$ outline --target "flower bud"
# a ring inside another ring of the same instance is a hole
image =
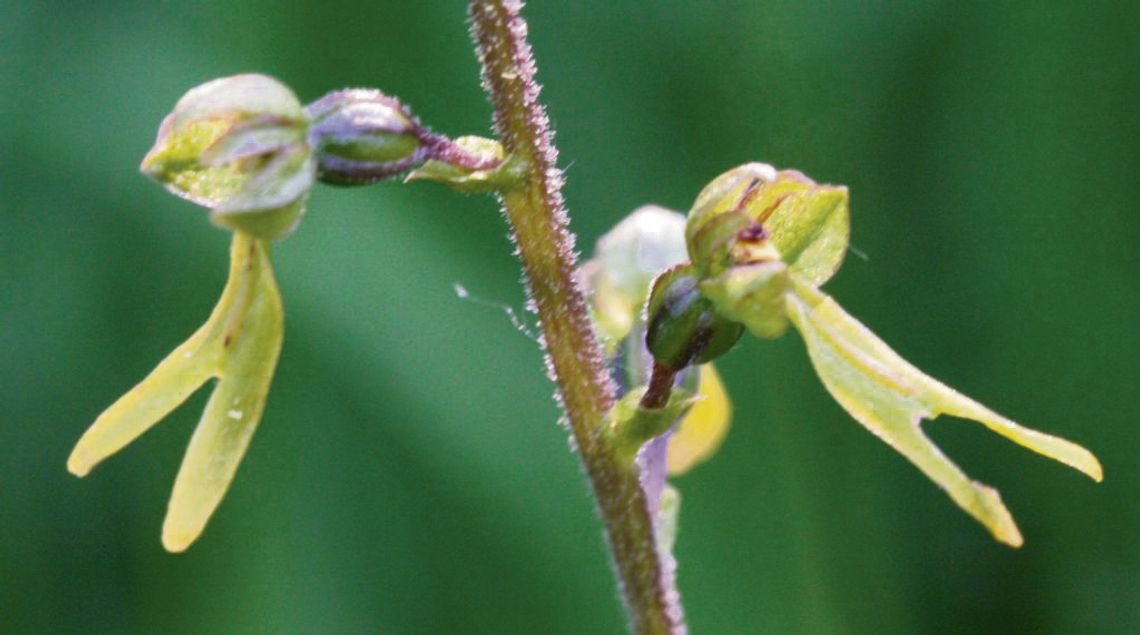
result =
[[[405,171],[426,157],[424,139],[427,132],[397,99],[372,89],[346,89],[329,94],[304,108],[310,120],[310,143],[318,152],[318,176],[323,182],[339,185],[354,185],[374,183]]]
[[[247,74],[210,81],[187,92],[162,123],[155,144],[144,159],[140,170],[164,185],[170,192],[212,210],[211,219],[217,224],[265,239],[280,239],[292,231],[304,210],[304,202],[314,180],[315,164],[306,141],[307,125],[302,105],[286,86],[265,75]]]
[[[681,214],[656,205],[645,205],[634,211],[598,240],[595,251],[596,257],[600,259],[603,275],[615,291],[635,300],[635,304],[642,304],[655,277],[664,270],[686,261],[686,248],[683,237],[685,219]]]
[[[684,233],[685,219],[681,214],[658,206],[646,205],[635,210],[597,241],[593,258],[583,266],[591,292],[596,324],[609,342],[617,342],[628,334],[645,303],[654,279],[660,272],[687,261]]]
[[[702,295],[696,270],[691,264],[684,264],[662,273],[655,281],[647,306],[648,324],[645,343],[656,360],[670,369],[679,370],[691,364],[704,364],[729,351],[742,334],[744,325],[725,318],[717,313],[711,301]]]
[[[686,228],[686,238],[692,262],[709,277],[719,276],[728,267],[773,259],[772,253],[757,253],[758,242],[749,238],[761,233],[768,238],[770,247],[797,277],[815,286],[823,284],[837,270],[846,252],[849,237],[847,191],[843,186],[818,185],[800,172],[790,170],[778,171],[768,164],[750,163],[733,169],[714,179],[698,196],[691,210]]]

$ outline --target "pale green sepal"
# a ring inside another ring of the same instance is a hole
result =
[[[495,168],[479,170],[468,170],[456,165],[436,160],[429,160],[406,176],[405,182],[424,180],[437,182],[463,193],[476,193],[499,192],[513,189],[522,183],[525,170],[522,160],[513,156],[505,156],[502,146],[497,141],[475,136],[465,136],[455,139],[454,144],[469,154],[484,159],[501,161]]]
[[[225,215],[264,211],[290,205],[307,194],[315,180],[315,158],[304,148],[290,148],[273,155],[265,166],[256,172],[239,192],[215,208],[216,213]]]
[[[849,242],[849,224],[848,191],[844,186],[814,185],[808,190],[791,194],[775,207],[763,224],[783,260],[788,263],[790,273],[814,286],[822,285],[838,270],[846,254]],[[779,174],[784,178],[791,172],[784,171]]]
[[[315,180],[316,160],[306,149],[292,148],[278,153],[269,159],[269,163],[254,176],[228,200],[211,211],[211,220],[220,226],[247,232],[257,238],[265,240],[278,240],[288,236],[298,225],[305,210],[308,194]]]
[[[234,120],[211,119],[191,123],[174,132],[171,124],[172,116],[168,116],[162,125],[154,147],[147,154],[140,167],[141,171],[162,184],[169,192],[202,206],[211,207],[219,204],[241,189],[248,179],[248,175],[237,162],[219,165],[215,163],[206,164],[201,161],[201,155],[216,144],[233,126]]]
[[[581,272],[589,297],[595,326],[602,340],[607,354],[612,354],[620,342],[629,334],[635,323],[639,321],[654,278],[662,271],[686,261],[687,253],[684,237],[685,217],[680,213],[654,205],[645,205],[632,212],[597,241],[592,258],[582,265]]]
[[[1102,470],[1098,461],[1089,451],[1074,443],[1020,426],[922,373],[899,356],[861,324],[841,309],[831,298],[801,281],[793,280],[792,292],[787,295],[788,313],[793,323],[804,337],[813,365],[828,391],[854,418],[902,454],[946,491],[959,506],[988,528],[997,540],[1013,546],[1020,546],[1024,540],[996,490],[970,479],[923,434],[919,422],[944,414],[973,419],[1022,446],[1071,466],[1098,481],[1102,480]]]
[[[613,291],[629,298],[629,303],[638,306],[644,304],[654,278],[663,271],[688,260],[683,234],[686,219],[683,214],[655,205],[645,205],[633,211],[598,240],[594,251],[601,275]]]
[[[699,286],[702,294],[711,301],[719,315],[728,320],[743,323],[750,332],[761,338],[774,339],[783,334],[787,328],[786,303],[785,299],[788,283],[788,266],[779,260],[746,265],[738,265],[726,270],[719,277],[702,280]]]
[[[737,243],[729,229],[719,230],[718,225],[726,222],[725,216],[743,215],[752,223],[762,226],[771,242],[793,274],[815,286],[823,284],[839,267],[846,253],[849,237],[848,195],[845,187],[818,184],[800,172],[792,170],[779,171],[767,164],[749,163],[725,172],[708,184],[698,196],[689,214],[686,237],[693,263],[715,277],[725,265],[721,262],[727,250],[733,254],[736,263],[753,262],[754,244]],[[728,226],[744,228],[736,219]]]
[[[645,392],[645,387],[640,387],[625,394],[607,414],[602,424],[605,434],[610,437],[613,446],[621,458],[632,463],[643,444],[669,430],[677,419],[699,400],[688,392],[680,388],[674,388],[666,405],[659,409],[648,409],[640,407],[640,401]]]
[[[240,74],[209,81],[190,90],[178,101],[172,113],[172,124],[176,129],[192,121],[229,116],[235,112],[253,115],[271,114],[301,121],[305,117],[303,106],[289,88],[274,78],[259,74]]]
[[[722,213],[730,211],[739,211],[741,201],[745,192],[759,184],[774,182],[777,177],[777,170],[771,165],[757,162],[753,162],[736,167],[717,176],[703,188],[692,205],[687,238],[691,238],[704,222]]]
[[[240,323],[232,325],[226,341],[224,367],[191,440],[176,480],[163,527],[162,542],[166,549],[173,552],[183,551],[198,537],[229,487],[263,412],[269,388],[281,348],[283,335],[283,315],[280,297],[268,257],[268,246],[260,241],[250,241],[244,261],[248,283],[252,284]]]

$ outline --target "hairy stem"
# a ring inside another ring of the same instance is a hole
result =
[[[529,291],[539,314],[550,374],[558,386],[562,406],[601,514],[631,626],[637,634],[684,633],[678,595],[656,549],[653,524],[634,463],[620,460],[599,425],[605,412],[614,404],[615,390],[605,369],[601,347],[591,327],[586,304],[576,277],[576,261],[561,192],[563,177],[558,169],[547,116],[538,99],[539,90],[525,22],[519,14],[522,4],[519,0],[473,0],[470,5],[472,29],[483,71],[483,82],[495,112],[495,127],[506,152],[518,158],[527,168],[522,184],[500,194],[503,210],[514,232]]]

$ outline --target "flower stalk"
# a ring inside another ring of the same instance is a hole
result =
[[[470,5],[472,31],[482,67],[484,87],[493,106],[495,126],[505,152],[527,167],[518,186],[498,194],[518,246],[528,288],[540,319],[550,373],[557,384],[562,407],[601,514],[631,627],[637,634],[684,633],[678,593],[673,586],[672,571],[664,568],[657,549],[653,524],[635,465],[621,459],[599,425],[615,402],[615,389],[603,363],[602,348],[591,326],[589,313],[576,276],[577,264],[561,191],[563,177],[558,169],[547,116],[538,100],[539,92],[531,49],[526,39],[527,25],[520,15],[521,2],[509,0],[474,0]]]

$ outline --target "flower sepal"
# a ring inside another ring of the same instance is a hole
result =
[[[846,187],[818,184],[800,172],[792,170],[778,170],[767,164],[751,163],[737,167],[719,176],[703,189],[692,206],[686,226],[686,238],[692,262],[709,276],[715,276],[728,266],[772,259],[770,255],[757,254],[757,246],[768,245],[788,267],[790,273],[818,287],[827,281],[841,265],[847,250],[849,238],[848,194]]]
[[[682,387],[674,387],[667,404],[660,408],[645,408],[640,404],[647,388],[641,387],[627,392],[607,413],[602,423],[604,433],[612,440],[612,446],[622,459],[632,464],[639,449],[647,442],[671,429],[677,420],[700,400]]]
[[[518,157],[506,155],[500,143],[491,139],[475,136],[463,136],[452,141],[440,137],[430,151],[430,158],[406,177],[405,182],[426,180],[440,183],[456,191],[467,194],[501,192],[512,189],[521,184],[525,170]]]

